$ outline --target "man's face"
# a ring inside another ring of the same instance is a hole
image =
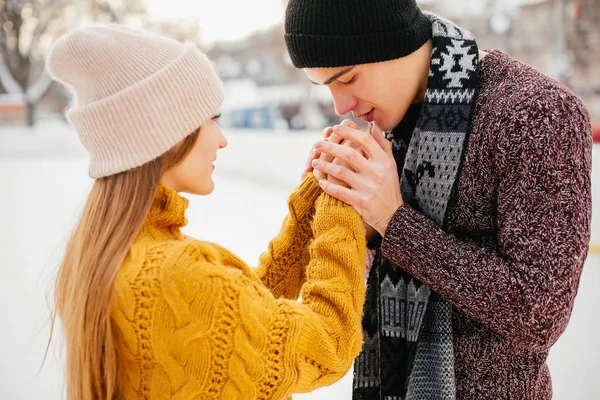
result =
[[[303,70],[314,84],[327,86],[333,99],[336,113],[341,116],[351,112],[355,118],[361,118],[367,122],[374,121],[383,131],[391,130],[400,122],[411,104],[422,101],[427,81],[431,48],[429,43],[413,53],[403,58],[382,62],[345,67],[329,68],[307,68]]]

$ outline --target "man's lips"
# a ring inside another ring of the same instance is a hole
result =
[[[364,121],[369,123],[373,121],[374,112],[374,108],[369,111],[369,112],[362,115],[358,117]]]

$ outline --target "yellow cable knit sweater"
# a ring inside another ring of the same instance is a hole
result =
[[[115,283],[116,302],[112,314],[118,346],[120,390],[124,399],[283,399],[297,392],[307,392],[335,382],[347,372],[362,346],[361,317],[364,295],[365,234],[360,217],[351,207],[323,193],[310,173],[289,198],[289,212],[278,235],[270,243],[268,251],[260,256],[260,266],[254,271],[236,256],[218,245],[188,238],[179,229],[186,224],[185,211],[189,202],[174,191],[161,186],[143,229],[130,249]]]

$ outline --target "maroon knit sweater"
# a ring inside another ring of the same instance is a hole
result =
[[[591,203],[591,128],[587,111],[579,100],[565,87],[500,51],[492,51],[481,63],[481,89],[475,108],[472,130],[458,188],[457,201],[448,208],[448,233],[407,205],[400,207],[389,224],[381,246],[383,255],[434,290],[454,306],[452,319],[454,338],[455,372],[458,399],[507,399],[544,400],[552,398],[552,386],[546,361],[549,349],[563,332],[569,320],[590,238]]]

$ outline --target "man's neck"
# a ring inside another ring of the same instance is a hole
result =
[[[433,44],[432,40],[429,40],[417,51],[421,53],[421,73],[420,80],[419,91],[416,97],[413,102],[413,104],[419,104],[423,102],[425,97],[426,90],[429,77],[429,73],[431,61],[431,56]]]

